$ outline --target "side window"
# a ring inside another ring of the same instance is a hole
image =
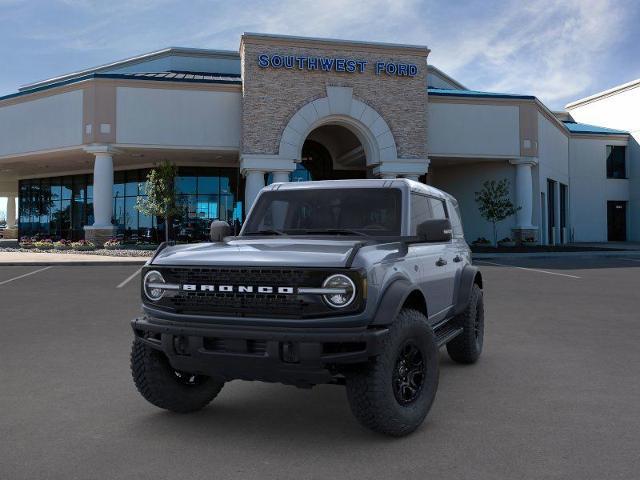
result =
[[[457,201],[454,200],[450,200],[447,209],[449,213],[453,232],[453,236],[457,238],[463,238],[464,235],[459,207]]]
[[[410,235],[417,235],[417,225],[433,217],[429,200],[429,197],[423,195],[412,193],[411,196],[411,228]]]
[[[607,178],[612,178],[616,179],[621,178],[627,178],[626,169],[626,163],[625,159],[626,155],[626,146],[610,146],[612,145],[606,147],[607,153],[606,168],[607,166]]]
[[[429,197],[429,201],[430,203],[433,216],[432,218],[439,219],[444,219],[448,218],[446,212],[445,206],[443,201],[437,198]]]

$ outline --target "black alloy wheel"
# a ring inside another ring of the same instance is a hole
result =
[[[422,353],[419,348],[413,341],[409,340],[404,344],[399,353],[396,363],[393,375],[393,388],[395,397],[399,404],[405,406],[414,402],[420,395],[424,383],[425,375],[425,365]]]

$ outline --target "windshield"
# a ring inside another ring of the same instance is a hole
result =
[[[399,189],[391,188],[369,188],[325,189],[314,188],[308,189],[263,192],[246,222],[242,235],[309,235],[314,234],[378,236],[399,236],[401,221],[401,193]]]

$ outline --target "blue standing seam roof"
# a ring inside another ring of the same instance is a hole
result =
[[[597,134],[620,135],[628,135],[630,132],[625,131],[596,126],[588,124],[580,123],[569,121],[563,121],[564,125],[568,128],[571,133],[582,134]]]
[[[126,74],[108,73],[95,73],[53,83],[7,95],[0,97],[0,101],[23,96],[57,87],[68,85],[95,78],[144,80],[195,83],[232,84],[237,84],[241,86],[242,82],[239,75],[231,74],[199,73],[173,72],[167,72],[129,73]]]
[[[533,100],[537,97],[530,95],[515,94],[503,93],[489,92],[469,90],[447,89],[433,88],[431,87],[427,89],[429,95],[444,96],[472,97],[481,98],[502,98],[525,99]]]

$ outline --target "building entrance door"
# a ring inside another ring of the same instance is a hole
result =
[[[623,201],[608,201],[607,206],[608,241],[627,241],[626,232],[627,202]]]
[[[556,182],[548,179],[547,182],[547,243],[551,245],[556,244],[558,240],[555,236],[556,218],[556,203],[555,186]]]
[[[365,152],[358,138],[348,128],[338,125],[326,125],[313,130],[309,135],[303,145],[301,157],[301,165],[292,176],[292,180],[333,180],[367,178]],[[305,170],[305,176],[300,170]]]

